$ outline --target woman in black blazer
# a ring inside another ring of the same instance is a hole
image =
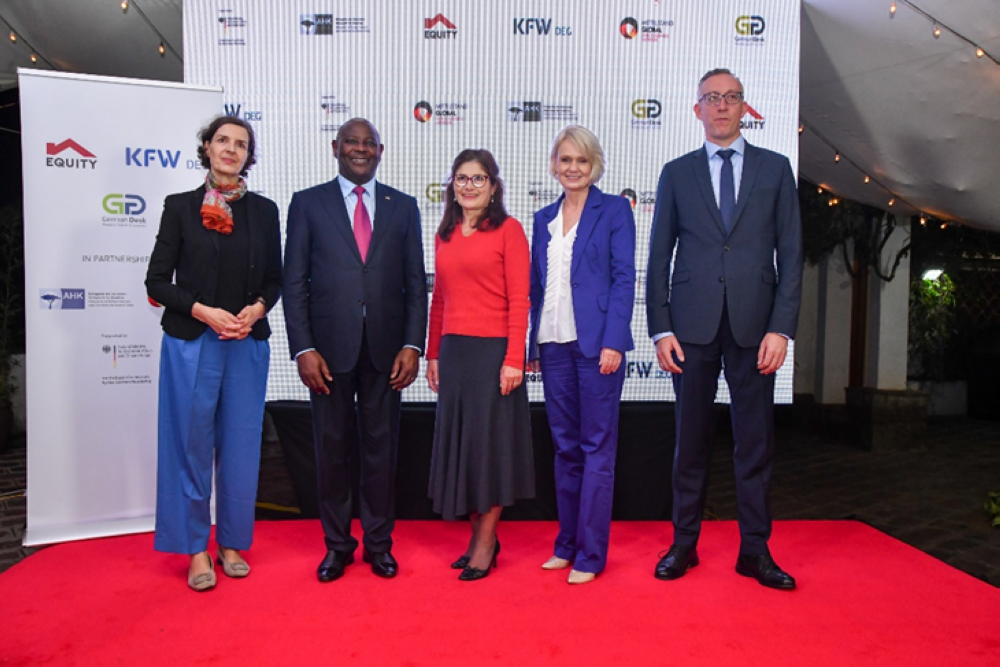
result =
[[[145,283],[151,300],[164,307],[159,389],[157,497],[154,549],[191,555],[187,585],[200,592],[216,585],[213,560],[208,551],[213,462],[216,486],[216,559],[228,577],[247,577],[250,568],[239,552],[251,546],[259,465],[261,434],[270,349],[267,340],[271,332],[265,315],[279,299],[281,279],[280,229],[277,208],[272,201],[248,191],[244,177],[255,161],[255,138],[250,124],[236,117],[219,116],[200,132],[199,158],[208,172],[205,184],[193,191],[167,196]]]

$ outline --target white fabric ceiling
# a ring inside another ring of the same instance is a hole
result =
[[[993,136],[1000,126],[1000,67],[987,57],[977,58],[973,48],[946,30],[935,40],[931,21],[900,1],[894,19],[889,14],[890,0],[804,0],[802,11],[801,113],[806,129],[801,136],[800,176],[831,189],[837,196],[885,208],[892,195],[863,179],[866,173],[897,195],[893,211],[907,215],[920,211],[948,220],[1000,231],[1000,146]],[[0,52],[0,88],[16,86],[16,67],[49,67],[42,61],[31,65],[32,48],[58,69],[71,72],[178,81],[183,79],[183,64],[170,48],[183,55],[181,0],[136,0],[126,13],[117,0],[0,0],[0,15],[10,26],[0,25],[5,35],[12,27],[21,38],[15,45],[4,37]],[[914,0],[913,4],[1000,59],[1000,0]],[[161,38],[136,10],[136,3],[166,42],[166,57],[157,52]],[[833,146],[844,157],[836,164]]]

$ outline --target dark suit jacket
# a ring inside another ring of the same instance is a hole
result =
[[[145,283],[149,297],[165,308],[161,323],[166,334],[185,340],[194,340],[204,332],[208,325],[190,316],[195,301],[214,308],[216,286],[218,279],[218,246],[221,233],[204,228],[200,211],[206,190],[202,186],[193,191],[170,195],[165,200],[160,226],[149,264]],[[251,251],[247,264],[247,288],[246,303],[251,304],[262,296],[268,311],[276,304],[281,292],[281,253],[278,211],[274,201],[247,191],[246,196]],[[256,321],[250,333],[255,339],[263,340],[269,337],[270,329],[266,317]]]
[[[650,335],[672,331],[681,343],[708,344],[718,332],[723,306],[727,302],[732,333],[739,347],[757,347],[768,332],[795,336],[801,293],[802,259],[802,237],[796,183],[786,156],[746,144],[739,195],[730,232],[726,233],[713,190],[705,147],[665,164],[658,185],[647,274],[647,316]]]
[[[353,369],[359,357],[366,317],[369,352],[375,368],[381,372],[390,371],[396,355],[406,344],[424,349],[427,321],[427,295],[419,211],[414,198],[378,182],[375,188],[376,208],[367,262],[362,262],[339,183],[335,180],[296,193],[290,203],[287,224],[283,302],[291,356],[313,347],[323,356],[332,373],[345,373]]]
[[[607,347],[623,353],[634,348],[631,330],[635,285],[635,225],[630,203],[622,197],[604,194],[595,186],[591,186],[579,222],[573,249],[571,271],[572,298],[578,342],[582,353],[588,357],[599,357],[601,349]],[[532,246],[531,285],[531,333],[529,339],[529,360],[539,359],[538,332],[544,299],[547,271],[547,251],[551,237],[548,226],[558,213],[564,199],[564,194],[558,200],[535,213]]]

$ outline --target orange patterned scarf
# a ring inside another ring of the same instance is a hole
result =
[[[240,177],[237,183],[233,185],[218,184],[210,171],[206,178],[206,191],[201,210],[204,227],[210,230],[214,230],[227,235],[232,233],[233,225],[233,217],[229,203],[243,197],[248,192],[245,179]]]

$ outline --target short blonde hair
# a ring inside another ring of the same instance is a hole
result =
[[[572,124],[563,128],[556,136],[551,147],[550,158],[550,173],[553,177],[557,177],[557,166],[559,147],[566,141],[572,141],[576,146],[587,158],[592,165],[590,184],[594,184],[602,178],[605,170],[605,156],[598,137],[590,130],[580,125]]]

